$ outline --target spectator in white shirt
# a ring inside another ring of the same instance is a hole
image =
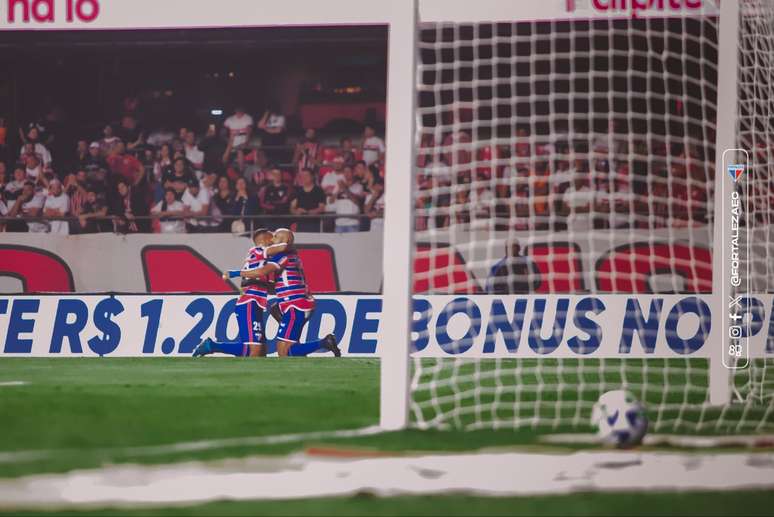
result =
[[[369,167],[376,162],[383,162],[384,159],[385,147],[384,141],[380,137],[376,136],[374,127],[366,125],[364,131],[364,138],[362,144],[362,155],[363,159]]]
[[[335,170],[326,174],[322,179],[320,185],[326,195],[327,201],[326,212],[332,213],[336,212],[335,202],[339,183],[345,178],[344,174],[339,170]],[[341,169],[348,169],[352,170],[350,166],[346,166]]]
[[[351,168],[344,168],[344,178],[338,182],[335,205],[337,215],[360,215],[365,195],[363,185],[355,180],[354,174]],[[359,231],[360,224],[359,219],[353,218],[337,218],[335,224],[335,229],[336,233],[346,233]]]
[[[5,196],[8,201],[15,201],[21,193],[27,180],[26,177],[26,172],[24,168],[20,167],[15,167],[13,174],[13,179],[5,185]]]
[[[46,217],[64,217],[68,215],[69,211],[69,197],[63,190],[61,182],[57,179],[52,179],[49,184],[49,193],[45,201],[43,208],[43,212]],[[63,235],[69,235],[69,222],[61,220],[54,220],[50,222],[50,232]]]
[[[184,148],[186,159],[191,163],[194,170],[197,171],[202,171],[204,162],[204,154],[198,147],[196,143],[196,134],[192,131],[188,131],[186,135]]]
[[[244,145],[248,142],[252,133],[252,129],[254,122],[252,117],[246,113],[243,107],[236,107],[235,114],[229,117],[225,120],[224,125],[229,131],[229,138],[231,142],[231,146],[234,148]]]
[[[8,217],[16,217],[33,218],[40,217],[45,201],[45,196],[41,194],[36,193],[34,183],[27,181],[24,186],[21,193],[8,213]],[[48,225],[37,222],[27,222],[26,226],[28,231],[32,233],[43,233],[48,231]],[[16,229],[15,231],[24,231],[24,225],[22,222]]]
[[[28,155],[25,162],[26,169],[25,170],[27,179],[34,181],[38,181],[43,173],[43,167],[39,158],[35,155]]]
[[[48,166],[52,160],[51,154],[43,144],[30,142],[22,146],[19,156],[21,160],[25,160],[26,156],[33,155],[37,157],[44,167]]]
[[[204,217],[209,216],[210,196],[207,190],[200,187],[200,183],[196,180],[192,180],[189,184],[182,198],[182,203],[193,218],[186,220],[186,228],[189,233],[197,233],[205,231],[208,227],[208,221],[205,219],[197,219],[196,217]]]
[[[166,189],[164,199],[152,208],[151,212],[156,215],[160,216],[160,233],[186,233],[186,227],[184,221],[178,217],[184,214],[186,211],[185,207],[181,201],[176,200],[176,192],[172,189]]]
[[[20,158],[24,158],[25,154],[29,154],[30,151],[38,156],[44,166],[48,166],[52,160],[51,154],[45,145],[40,142],[40,130],[37,126],[33,125],[29,130],[26,136],[23,135],[23,140],[24,144],[20,152]]]

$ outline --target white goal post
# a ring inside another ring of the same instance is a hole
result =
[[[774,347],[769,330],[774,280],[767,258],[773,251],[772,241],[774,186],[774,122],[770,95],[774,86],[774,2],[765,0],[611,2],[591,0],[500,1],[418,0],[416,15],[416,54],[400,58],[415,65],[416,128],[409,162],[391,163],[386,210],[383,319],[380,330],[382,428],[390,430],[407,427],[476,429],[530,426],[558,429],[587,426],[591,400],[604,390],[626,387],[647,402],[657,429],[684,429],[701,432],[758,431],[774,429]],[[750,284],[747,319],[746,368],[733,369],[728,354],[727,281],[722,277],[731,225],[719,196],[729,189],[723,150],[753,145],[758,154],[748,168],[757,180],[748,195],[758,211],[744,225],[759,238],[746,261],[756,280]],[[529,273],[515,273],[503,249],[514,242],[521,247]],[[505,271],[507,288],[498,290],[498,271]],[[553,253],[564,266],[548,266]],[[390,105],[387,126],[396,122]]]

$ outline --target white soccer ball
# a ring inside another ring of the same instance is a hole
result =
[[[647,431],[648,423],[644,406],[629,392],[622,390],[615,390],[604,393],[593,407],[591,424],[598,429],[598,437],[602,443],[620,448],[628,448],[640,444]]]

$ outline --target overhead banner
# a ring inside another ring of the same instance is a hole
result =
[[[709,339],[712,320],[710,297],[689,295],[647,296],[499,296],[496,295],[415,297],[412,333],[415,355],[426,357],[570,357],[710,357],[721,352]],[[0,357],[51,357],[100,356],[109,357],[188,356],[204,337],[221,341],[238,340],[238,328],[234,310],[235,298],[228,296],[192,296],[102,295],[98,296],[28,296],[0,298]],[[396,322],[381,322],[382,301],[380,296],[320,296],[300,341],[315,340],[333,332],[346,356],[377,356],[389,349],[391,343],[379,343],[379,326]],[[743,306],[750,323],[740,330],[749,333],[751,357],[774,356],[773,295],[745,299]],[[276,334],[277,324],[269,318],[266,334],[270,341]]]

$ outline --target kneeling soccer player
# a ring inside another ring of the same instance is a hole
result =
[[[321,340],[302,343],[298,342],[303,328],[314,309],[315,302],[309,291],[306,283],[302,261],[296,252],[292,249],[293,235],[290,230],[280,229],[275,232],[273,247],[285,245],[285,249],[266,259],[265,264],[259,268],[240,271],[241,276],[245,278],[259,278],[273,274],[276,298],[282,317],[276,339],[278,356],[306,356],[321,349],[332,352],[336,357],[341,357],[341,352],[337,345],[335,336],[330,334]]]
[[[269,303],[268,296],[271,285],[267,277],[260,277],[242,281],[243,292],[236,303],[235,310],[239,326],[239,340],[232,342],[216,342],[208,338],[202,341],[193,352],[193,357],[200,357],[217,352],[240,357],[264,357],[266,353],[266,348],[263,325],[263,316],[265,311],[269,309]],[[267,248],[273,244],[273,233],[267,229],[258,229],[253,235],[254,246],[248,252],[242,271],[254,270],[264,265],[267,257]],[[224,272],[223,279],[240,276],[240,270]],[[279,321],[281,317],[276,306],[273,306],[274,317]],[[284,251],[284,247],[274,247],[272,251],[277,252]]]

